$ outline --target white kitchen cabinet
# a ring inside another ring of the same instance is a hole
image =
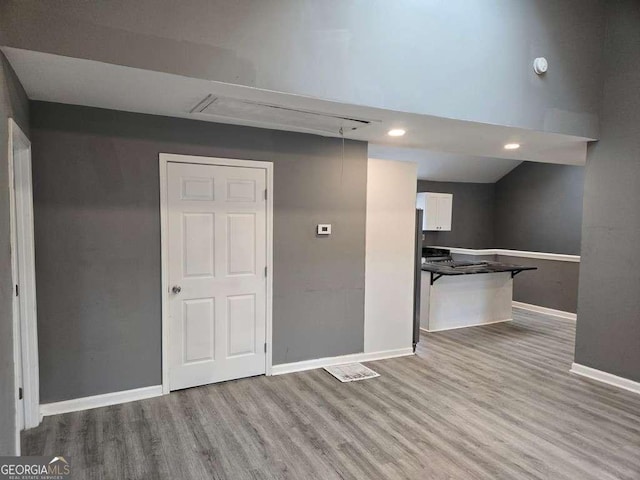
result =
[[[452,215],[453,195],[445,193],[422,192],[417,194],[416,208],[424,210],[423,221],[423,231],[450,231],[452,224]]]

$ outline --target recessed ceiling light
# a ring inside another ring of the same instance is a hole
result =
[[[520,144],[518,143],[509,143],[504,145],[504,149],[509,150],[515,150],[520,148]]]
[[[388,131],[388,135],[394,137],[399,137],[405,135],[406,131],[403,129],[392,129]]]

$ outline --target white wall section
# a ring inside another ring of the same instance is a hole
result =
[[[415,201],[416,201],[417,169],[415,164],[383,160],[369,159],[367,180],[366,236],[364,353],[377,352],[411,347],[412,343]]]

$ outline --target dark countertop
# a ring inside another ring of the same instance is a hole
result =
[[[422,264],[421,270],[439,275],[460,275],[511,272],[519,273],[523,271],[532,270],[536,270],[537,267],[524,266],[490,261],[480,261],[476,262],[466,261],[458,261],[456,262],[429,262]]]

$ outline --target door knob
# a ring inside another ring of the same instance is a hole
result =
[[[177,294],[181,292],[181,287],[177,285],[176,285],[172,287],[172,292],[175,294]]]

